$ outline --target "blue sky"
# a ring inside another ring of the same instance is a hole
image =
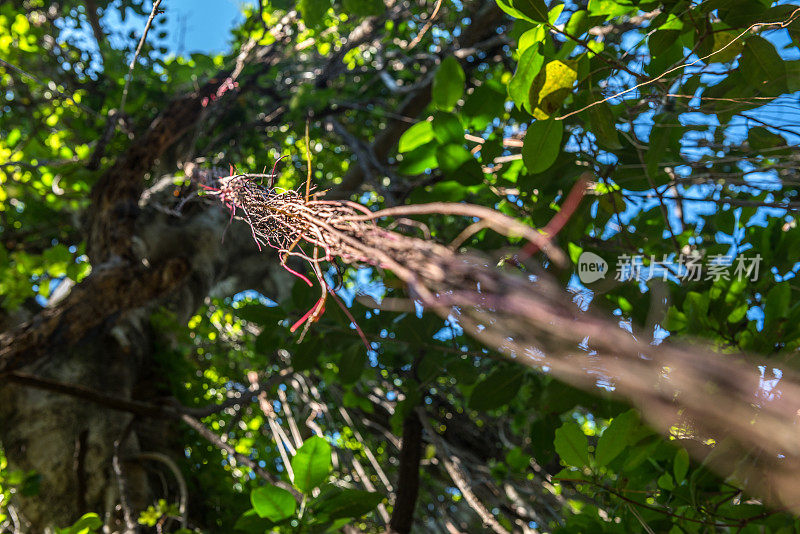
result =
[[[225,52],[230,46],[230,30],[238,22],[242,20],[242,6],[249,4],[254,5],[256,1],[234,0],[168,0],[162,3],[167,18],[168,46],[171,52],[177,52],[181,45],[180,37],[183,33],[183,40],[184,52]]]
[[[166,17],[166,29],[168,36],[162,44],[168,48],[168,53],[190,53],[194,52],[211,53],[219,53],[227,51],[230,46],[230,30],[243,19],[242,10],[245,5],[256,5],[256,0],[164,0],[159,8],[165,12],[161,17]],[[106,30],[118,30],[124,28],[126,32],[132,30],[140,37],[145,21],[139,17],[130,17],[123,24],[116,10],[111,9],[102,20]],[[145,1],[145,9],[150,10],[151,3]]]

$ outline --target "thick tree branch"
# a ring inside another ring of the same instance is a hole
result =
[[[286,29],[293,19],[288,16],[271,30],[277,41],[269,46],[254,49],[252,43],[246,44],[234,67],[221,70],[198,90],[174,100],[150,125],[147,131],[132,144],[128,149],[99,180],[92,190],[87,252],[93,263],[103,262],[114,257],[135,261],[132,244],[135,223],[139,212],[137,202],[144,188],[144,176],[167,149],[200,120],[203,111],[212,98],[220,97],[230,88],[245,64],[258,64],[267,69],[277,63],[281,51],[290,38]]]
[[[0,374],[34,363],[45,355],[54,345],[70,346],[82,338],[87,332],[115,314],[142,306],[166,293],[182,281],[189,272],[189,265],[184,258],[172,258],[148,268],[140,264],[136,266],[99,267],[81,283],[74,287],[68,296],[59,304],[40,313],[29,322],[13,330],[0,334]]]

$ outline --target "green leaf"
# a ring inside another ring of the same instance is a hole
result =
[[[680,484],[685,478],[689,468],[689,457],[688,452],[681,447],[676,453],[673,463],[673,471],[675,482],[676,484]]]
[[[514,102],[518,109],[527,109],[530,113],[532,111],[529,92],[535,78],[539,72],[544,62],[544,57],[539,53],[540,45],[536,44],[525,50],[518,62],[516,71],[508,85],[508,92],[509,96]]]
[[[533,28],[525,32],[519,37],[517,45],[517,53],[520,57],[532,46],[537,45],[541,46],[545,39],[547,32],[545,25],[541,24],[536,24]]]
[[[764,324],[766,329],[772,327],[779,321],[787,316],[791,300],[791,287],[787,280],[776,285],[767,293],[764,306],[765,316]]]
[[[470,358],[459,358],[447,363],[447,369],[448,375],[457,380],[460,385],[471,385],[477,380],[480,374],[479,370]]]
[[[307,27],[312,28],[317,28],[321,26],[328,10],[331,6],[331,0],[299,0],[297,5],[303,20]]]
[[[623,469],[623,471],[629,472],[635,470],[652,455],[661,442],[659,437],[654,436],[645,440],[626,454]]]
[[[11,25],[11,31],[19,35],[23,35],[27,33],[30,28],[29,22],[27,18],[24,14],[19,13],[15,15],[14,21]]]
[[[774,133],[763,127],[754,127],[749,129],[747,139],[749,146],[755,150],[761,152],[769,149],[769,156],[776,155],[777,151],[773,149],[778,148],[783,148],[787,146],[786,139],[781,135]]]
[[[646,167],[646,172],[655,183],[659,175],[659,167],[669,149],[672,130],[670,127],[675,118],[673,113],[665,113],[655,117],[648,142],[648,149],[645,155]]]
[[[589,28],[588,12],[584,10],[578,10],[573,13],[570,18],[565,27],[565,32],[574,37],[579,37],[585,33]]]
[[[321,494],[317,500],[311,503],[309,507],[317,515],[323,515],[329,520],[344,518],[358,518],[366,514],[375,509],[384,498],[382,494],[376,492],[372,492],[356,489],[346,489],[342,490],[336,487],[336,490]]]
[[[291,464],[294,476],[294,486],[302,492],[308,494],[327,479],[331,469],[331,446],[324,438],[313,436],[305,441],[292,459]]]
[[[504,104],[505,100],[505,94],[487,83],[485,83],[473,91],[466,99],[461,111],[462,117],[467,118],[467,126],[477,130],[482,130],[495,118],[502,117],[505,112]]]
[[[274,526],[275,522],[268,519],[260,517],[257,513],[255,509],[249,509],[240,516],[234,525],[234,530],[242,531],[246,533],[259,532],[264,532],[268,529]]]
[[[582,467],[588,465],[588,440],[581,429],[576,422],[570,420],[555,431],[554,447],[561,459],[567,466],[578,467]]]
[[[657,481],[657,485],[661,488],[669,491],[673,490],[675,486],[672,478],[669,473],[664,473],[659,477]]]
[[[536,22],[548,22],[548,10],[543,0],[513,0],[513,7],[524,15],[530,20]]]
[[[760,36],[751,36],[745,43],[743,52],[739,64],[739,70],[752,87],[767,96],[777,96],[787,92],[786,69],[783,60],[770,42]]]
[[[384,3],[380,0],[343,0],[343,6],[344,12],[350,17],[363,17],[380,15],[385,9]]]
[[[13,148],[21,137],[21,131],[17,128],[10,131],[5,140],[6,146]]]
[[[295,512],[297,503],[291,492],[273,485],[269,485],[254,489],[251,493],[250,499],[253,507],[259,517],[268,519],[274,522],[279,522],[292,516]]]
[[[746,27],[762,19],[767,7],[758,1],[750,0],[717,0],[710,3],[709,7],[712,8],[716,7],[719,18],[726,24],[733,28]]]
[[[403,159],[398,167],[398,172],[407,175],[415,175],[438,166],[436,155],[437,144],[433,143],[426,143],[412,150],[404,155]]]
[[[505,461],[507,465],[517,472],[523,472],[527,470],[530,465],[531,460],[531,456],[527,454],[519,447],[515,447],[506,454]]]
[[[749,308],[749,304],[745,302],[735,308],[729,314],[726,319],[728,323],[736,324],[744,319]]]
[[[563,133],[563,121],[549,120],[537,120],[530,125],[526,134],[522,151],[523,160],[529,172],[535,174],[542,172],[549,168],[556,160],[560,151]]]
[[[434,136],[440,144],[455,143],[463,143],[464,137],[464,129],[457,115],[453,113],[439,112],[435,112],[432,125]]]
[[[670,306],[667,312],[664,328],[672,332],[679,332],[685,329],[687,326],[688,321],[686,315],[679,310],[674,306]]]
[[[587,9],[590,16],[606,15],[608,18],[625,15],[638,8],[631,2],[613,0],[589,0]]]
[[[450,144],[438,147],[436,152],[437,160],[442,171],[448,174],[454,174],[459,168],[474,157],[463,146],[455,144]]]
[[[398,151],[402,153],[408,152],[433,140],[434,134],[431,121],[422,121],[413,125],[403,133],[399,140]]]
[[[564,101],[572,92],[573,86],[577,80],[577,68],[578,62],[574,60],[555,60],[546,64],[544,69],[539,70],[530,88],[529,95],[530,107],[535,108],[532,113],[536,119],[548,119],[560,108]]]
[[[787,81],[787,87],[789,92],[795,92],[800,91],[800,61],[789,61],[785,62]],[[800,42],[800,33],[799,31],[797,41]]]
[[[482,182],[483,178],[483,172],[480,163],[464,148],[460,145],[452,144],[448,144],[437,148],[436,154],[438,163],[442,170],[453,179],[458,181],[461,185],[476,185]]]
[[[453,56],[449,56],[443,60],[434,77],[432,91],[432,100],[434,105],[440,109],[448,111],[453,109],[456,104],[463,94],[465,83],[465,74],[457,59]]]
[[[744,43],[739,36],[740,32],[732,31],[718,31],[713,34],[713,43],[712,54],[709,58],[709,62],[719,62],[724,63],[734,60],[742,51],[744,47]]]
[[[512,17],[518,19],[526,19],[527,17],[522,13],[516,9],[512,6],[512,0],[497,0],[497,4],[500,9]]]
[[[669,29],[660,29],[652,34],[648,39],[648,44],[650,51],[653,56],[659,56],[667,51],[678,39],[681,32],[679,30]]]
[[[607,428],[605,429],[598,442],[595,454],[595,458],[599,466],[606,466],[612,461],[627,447],[630,429],[636,418],[634,411],[628,411],[613,419]]]
[[[622,148],[615,125],[616,120],[609,105],[605,102],[598,102],[587,110],[590,124],[590,132],[594,134],[598,144],[602,147],[607,149],[616,150]],[[597,102],[599,99],[594,97],[593,102]]]
[[[485,411],[500,408],[514,399],[523,383],[525,374],[517,367],[508,365],[497,368],[486,377],[475,385],[469,400],[469,407],[475,410]]]
[[[59,531],[68,534],[86,534],[90,532],[94,532],[103,526],[103,522],[96,513],[88,513],[80,517],[75,523],[69,527]]]
[[[687,325],[691,331],[699,331],[708,324],[708,312],[710,300],[710,295],[706,292],[702,293],[691,291],[686,295],[683,308],[688,320]]]

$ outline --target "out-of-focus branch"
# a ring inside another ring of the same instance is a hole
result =
[[[411,410],[404,420],[403,425],[402,445],[399,457],[399,468],[396,497],[389,527],[386,533],[406,534],[410,532],[414,522],[414,512],[419,490],[419,472],[422,449],[422,424],[416,411]]]
[[[102,57],[102,49],[105,43],[105,35],[101,27],[96,0],[85,0],[86,15]]]
[[[298,501],[302,498],[299,492],[290,485],[276,479],[269,473],[260,467],[256,462],[244,455],[236,451],[234,447],[225,442],[215,433],[209,429],[198,420],[186,414],[182,414],[179,418],[214,446],[224,451],[239,463],[249,468],[261,478],[292,493]]]
[[[142,452],[135,456],[135,460],[149,460],[159,462],[165,464],[176,479],[179,489],[179,502],[178,511],[180,515],[180,522],[181,528],[187,528],[187,515],[188,489],[185,479],[182,474],[180,469],[174,460],[165,454],[156,452]]]
[[[129,486],[126,474],[122,464],[121,454],[121,450],[130,434],[134,419],[131,419],[124,428],[120,436],[114,443],[114,452],[112,460],[112,467],[117,481],[119,501],[123,514],[124,527],[123,534],[135,534],[137,531],[137,524],[133,514],[133,509],[130,503]]]
[[[435,431],[428,420],[428,414],[421,408],[417,408],[416,411],[423,426],[436,447],[437,451],[437,456],[459,490],[472,509],[477,513],[484,523],[488,527],[497,534],[510,534],[486,508],[478,499],[470,487],[459,464],[461,463],[458,457],[450,454],[448,445]]]

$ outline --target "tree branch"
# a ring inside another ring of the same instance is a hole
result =
[[[101,57],[104,57],[102,50],[105,43],[105,35],[101,27],[96,0],[85,0],[86,14],[98,47]]]
[[[417,407],[416,411],[422,424],[437,448],[437,455],[456,486],[470,506],[480,517],[483,521],[485,525],[489,526],[496,534],[510,534],[495,518],[477,498],[468,483],[459,465],[459,459],[455,456],[451,456],[448,447],[446,443],[431,426],[426,413],[421,407]]]
[[[133,57],[129,65],[129,68],[125,78],[125,82],[120,107],[120,114],[124,113],[124,109],[127,98],[130,83],[135,66],[142,49],[145,41],[155,17],[158,12],[158,8],[162,1],[163,0],[155,0],[150,14],[147,21],[142,35],[139,41]]]
[[[140,264],[136,266],[98,266],[92,274],[72,289],[69,295],[55,307],[47,309],[38,314],[30,321],[13,330],[0,334],[0,375],[38,361],[55,345],[69,346],[81,339],[87,332],[115,314],[139,307],[163,295],[184,280],[189,271],[188,262],[182,258],[172,258],[162,263],[148,268]]]
[[[414,512],[419,490],[419,468],[422,451],[422,426],[418,414],[412,409],[404,419],[403,426],[402,444],[399,458],[399,472],[396,497],[389,527],[386,533],[406,534],[410,532],[414,522]]]

